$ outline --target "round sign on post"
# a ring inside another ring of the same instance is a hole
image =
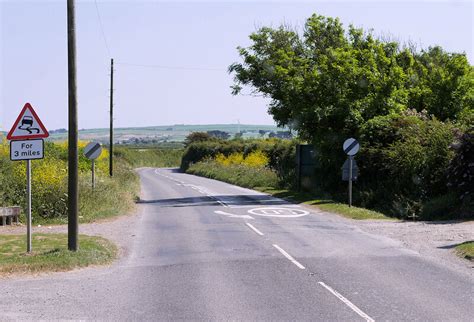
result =
[[[85,147],[84,152],[84,156],[91,160],[95,160],[96,159],[100,156],[102,152],[102,148],[100,144],[100,143],[95,142],[91,142]]]
[[[360,145],[357,140],[353,138],[348,138],[343,144],[343,149],[346,154],[350,156],[357,154],[360,148]]]
[[[98,158],[101,154],[102,152],[102,148],[100,144],[100,143],[95,142],[91,142],[85,147],[84,152],[84,156],[90,160],[92,161],[91,167],[92,175],[92,187],[94,190],[95,186],[95,164],[94,160]]]

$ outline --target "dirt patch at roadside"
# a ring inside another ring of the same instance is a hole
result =
[[[474,221],[462,222],[401,222],[378,221],[372,220],[360,221],[352,220],[351,222],[361,228],[363,231],[374,234],[381,235],[400,241],[405,247],[453,268],[458,269],[472,273],[472,268],[474,268],[474,262],[458,257],[455,253],[455,246],[464,242],[474,240]]]

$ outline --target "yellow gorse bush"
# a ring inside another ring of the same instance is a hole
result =
[[[7,140],[0,135],[0,157],[5,157],[9,156],[9,148]]]
[[[269,159],[264,152],[258,150],[251,153],[244,158],[243,153],[233,153],[227,156],[221,153],[217,154],[214,160],[219,164],[226,166],[235,165],[243,165],[251,167],[265,167],[269,164]]]
[[[259,150],[258,150],[249,154],[244,160],[243,164],[247,166],[254,167],[264,167],[268,165],[269,161],[269,159],[267,155],[263,152]]]
[[[243,154],[241,153],[233,153],[228,156],[226,156],[221,153],[219,153],[215,158],[216,162],[225,166],[242,164],[244,160]]]

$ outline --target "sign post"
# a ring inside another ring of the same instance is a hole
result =
[[[353,156],[349,156],[349,189],[349,207],[353,206],[352,205],[352,170]]]
[[[31,254],[32,248],[32,226],[31,205],[32,201],[31,180],[31,160],[39,159],[43,159],[44,155],[44,143],[42,139],[48,137],[49,134],[31,105],[26,103],[7,136],[7,139],[10,140],[10,159],[13,161],[26,161],[26,189],[27,209],[26,213],[27,229],[27,252]]]
[[[95,142],[91,142],[85,147],[84,152],[84,156],[90,160],[91,160],[92,164],[91,163],[92,179],[92,189],[96,188],[95,187],[95,160],[100,156],[102,152],[102,148],[100,144],[100,143]]]
[[[352,192],[353,170],[353,156],[359,151],[360,147],[360,146],[357,140],[353,138],[348,138],[343,144],[343,149],[345,153],[349,156],[349,174],[348,183],[349,181],[348,188],[348,196],[349,202],[348,204],[350,208],[352,205]]]

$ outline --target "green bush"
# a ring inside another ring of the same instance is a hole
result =
[[[443,220],[461,217],[456,213],[455,205],[459,204],[457,200],[456,194],[452,193],[447,193],[447,194],[435,197],[428,201],[424,203],[421,212],[420,219],[425,220]]]
[[[360,177],[355,189],[363,191],[371,191],[364,195],[360,192],[359,197],[365,197],[365,200],[355,200],[371,207],[391,212],[393,216],[404,217],[412,212],[419,216],[422,212],[423,204],[433,198],[442,196],[448,193],[447,180],[447,169],[454,155],[451,146],[454,139],[454,129],[452,125],[416,113],[407,115],[393,115],[377,117],[366,123],[360,134],[362,148],[357,157],[360,170]]]
[[[455,151],[455,155],[450,164],[448,170],[448,186],[457,196],[457,201],[460,205],[459,213],[461,217],[474,217],[474,127],[472,127],[462,135],[454,146]]]

